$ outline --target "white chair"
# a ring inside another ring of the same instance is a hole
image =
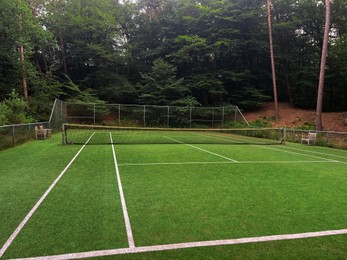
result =
[[[36,139],[44,139],[51,138],[52,132],[52,130],[50,129],[46,129],[42,127],[44,126],[40,125],[39,126],[35,126],[35,135]]]
[[[314,146],[315,145],[317,137],[317,133],[309,132],[308,135],[304,136],[303,134],[301,138],[301,143],[302,145],[305,141],[307,144],[307,145],[311,145],[309,144],[313,142]]]

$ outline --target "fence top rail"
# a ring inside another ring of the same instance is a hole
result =
[[[4,125],[0,126],[0,128],[12,127],[27,126],[32,125],[45,124],[49,124],[48,120],[47,122],[38,122],[30,123],[20,124]]]
[[[142,107],[140,108],[147,107],[151,107],[166,108],[170,107],[171,108],[183,108],[206,109],[214,109],[233,108],[239,108],[236,106],[231,105],[227,106],[210,106],[212,107],[206,106],[200,106],[202,107],[194,106],[184,106],[164,105],[153,105],[129,104],[124,104],[112,103],[108,104],[108,103],[103,104],[93,103],[75,102],[71,102],[63,101],[67,104],[80,105],[91,105],[110,106],[114,106],[133,107]]]
[[[347,135],[347,132],[333,131],[322,131],[310,130],[296,129],[286,128],[286,131],[291,131],[302,132],[306,133],[311,132],[325,134],[338,134]]]

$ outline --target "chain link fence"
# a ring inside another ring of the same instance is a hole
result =
[[[0,126],[0,150],[2,150],[22,144],[32,139],[35,139],[35,126],[43,125],[44,128],[49,128],[49,122],[35,122],[37,123],[22,124],[10,125]]]
[[[291,142],[299,143],[301,142],[301,138],[306,135],[310,132],[317,133],[317,138],[315,144],[316,145],[321,146],[338,148],[343,149],[347,149],[347,132],[322,131],[307,130],[291,129],[286,129],[286,141]]]
[[[190,128],[225,128],[243,126],[249,126],[247,121],[237,106],[220,107],[190,107],[168,106],[135,105],[127,104],[98,104],[74,103],[55,100],[50,117],[48,122],[39,122],[26,124],[10,125],[0,126],[0,150],[1,150],[21,144],[30,140],[35,139],[35,126],[41,125],[45,128],[50,128],[55,133],[60,132],[63,123],[67,123],[96,125],[105,125],[153,127]],[[317,132],[317,137],[316,145],[323,146],[347,149],[347,132],[320,131],[291,129],[286,129],[286,141],[300,143],[302,136],[310,132]]]
[[[224,107],[190,107],[168,106],[141,105],[123,104],[96,104],[63,102],[63,105],[67,123],[95,125],[139,126],[144,127],[167,127],[184,128],[207,127],[230,127],[239,124],[245,126],[249,125],[247,121],[242,114],[238,107],[234,106]]]

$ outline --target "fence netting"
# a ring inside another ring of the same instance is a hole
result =
[[[62,102],[64,121],[67,123],[77,124],[100,125],[136,126],[147,127],[195,128],[206,127],[229,127],[237,125],[241,125],[248,126],[248,123],[237,106],[222,107],[190,107],[168,106],[141,105],[121,104],[97,104]]]

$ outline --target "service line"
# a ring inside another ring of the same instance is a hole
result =
[[[215,153],[199,147],[186,143],[183,142],[176,139],[165,136],[164,137],[166,138],[181,144],[183,144],[190,147],[194,148],[207,153],[214,155],[227,160],[235,163],[237,163],[239,162],[235,160],[228,157],[226,157],[222,155]]]
[[[208,162],[201,162],[195,161],[197,162],[165,162],[159,163],[161,162],[137,163],[126,163],[118,164],[118,166],[151,166],[160,165],[158,166],[165,165],[198,165],[219,164],[235,164],[235,162],[229,161]],[[335,161],[239,161],[236,163],[241,164],[290,164],[309,163],[339,163]]]

